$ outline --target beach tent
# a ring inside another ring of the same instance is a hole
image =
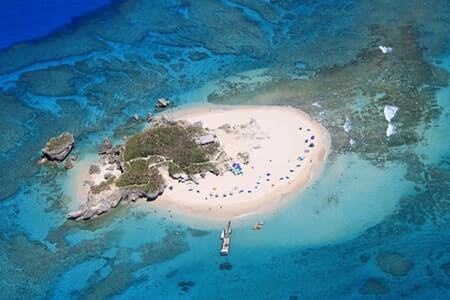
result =
[[[233,163],[232,166],[232,171],[234,175],[239,175],[243,173],[242,169],[239,163]]]

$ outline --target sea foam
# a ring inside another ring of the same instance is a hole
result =
[[[391,122],[392,120],[395,116],[398,110],[398,107],[391,105],[385,105],[384,110],[384,114],[385,118],[388,122],[389,123],[386,131],[386,136],[389,137],[395,134],[396,132],[396,127]]]
[[[384,115],[386,120],[390,123],[391,121],[395,116],[398,110],[398,107],[390,105],[385,105],[384,110]]]
[[[344,131],[348,133],[351,129],[352,128],[352,124],[351,120],[347,117],[345,118],[345,122],[343,126]]]
[[[394,125],[390,123],[389,122],[386,132],[386,136],[389,137],[395,134],[396,133],[396,129],[395,125]]]

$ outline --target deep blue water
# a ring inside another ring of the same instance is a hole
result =
[[[450,128],[450,2],[446,0],[410,1],[359,0],[355,1],[164,0],[159,1],[129,0],[92,12],[109,1],[0,2],[0,49],[21,41],[28,41],[17,47],[0,50],[0,184],[0,299],[439,299],[448,299],[450,284],[450,150],[448,139]],[[112,136],[115,143],[142,126],[126,120],[136,114],[143,116],[153,110],[157,97],[171,97],[179,107],[202,103],[292,105],[300,108],[322,123],[332,135],[332,153],[322,176],[303,193],[273,215],[263,217],[267,225],[256,235],[249,227],[260,216],[234,223],[232,254],[227,257],[218,256],[219,229],[195,221],[173,218],[164,210],[155,213],[151,203],[140,202],[120,205],[115,211],[89,222],[66,221],[66,215],[81,201],[74,192],[73,181],[83,164],[78,162],[72,170],[35,164],[43,145],[52,136],[68,129],[77,137],[74,153],[84,160],[92,160],[104,136]],[[387,138],[387,123],[383,114],[384,105],[396,105],[399,109],[393,121],[397,133]],[[377,47],[381,45],[392,47],[393,51],[384,55]],[[90,11],[89,15],[69,24],[70,20]]]
[[[59,0],[32,1],[28,0],[18,0],[16,1],[0,1],[0,36],[0,49],[8,47],[20,42],[41,38],[62,27],[71,23],[73,19],[110,4],[111,0],[67,0],[63,1]]]

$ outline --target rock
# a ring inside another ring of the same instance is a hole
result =
[[[79,211],[70,212],[67,217],[69,218],[67,219],[78,219],[81,215],[82,217],[83,211],[81,210],[77,210]]]
[[[169,106],[170,105],[170,101],[168,99],[164,98],[159,98],[157,101],[156,107],[159,108],[165,108]]]
[[[147,115],[147,118],[146,119],[148,123],[152,122],[154,119],[153,115],[150,111]]]
[[[118,189],[119,190],[105,192],[97,195],[89,195],[86,204],[82,205],[78,211],[70,212],[66,217],[70,219],[83,220],[87,220],[105,213],[118,206],[118,205],[124,198],[124,194],[122,190]]]
[[[221,174],[220,170],[219,170],[216,168],[210,168],[208,171],[216,176],[219,176]]]
[[[44,155],[48,160],[61,162],[66,158],[73,148],[75,142],[72,134],[67,132],[63,132],[62,134],[56,137],[51,138],[47,143],[45,147],[42,151]]]
[[[163,125],[168,125],[170,126],[177,125],[177,122],[173,120],[168,119],[164,116],[160,118],[159,123]]]
[[[385,294],[389,292],[390,291],[389,289],[384,283],[381,279],[375,278],[369,278],[359,290],[359,293],[363,295],[376,295]]]
[[[107,163],[110,164],[117,164],[115,163],[120,162],[120,157],[117,155],[112,155],[107,158]]]
[[[110,140],[106,137],[103,141],[98,152],[100,155],[105,154],[110,154],[112,152],[113,146]]]
[[[92,186],[96,183],[94,181],[90,180],[85,180],[83,184],[85,186]]]
[[[108,172],[104,174],[104,179],[107,180],[111,179],[111,178],[115,177],[112,173]]]
[[[403,256],[398,253],[392,252],[386,252],[381,254],[377,257],[377,261],[378,265],[382,271],[396,277],[403,276],[407,275],[409,271],[413,268],[413,263],[409,260]]]
[[[139,115],[135,114],[134,113],[133,117],[135,121],[139,121],[140,119]]]
[[[238,160],[239,160],[244,164],[248,164],[249,162],[249,160],[250,156],[248,152],[239,152],[237,155]]]
[[[221,264],[220,263],[219,268],[220,270],[229,271],[232,269],[232,265],[230,263],[226,262],[225,262]]]
[[[190,53],[189,52],[188,56],[191,61],[199,61],[207,58],[210,56],[207,53],[198,51],[195,51]]]
[[[446,276],[450,277],[450,262],[447,262],[443,264],[440,267],[440,269],[442,269],[446,275]]]
[[[145,198],[149,201],[155,200],[158,197],[163,193],[166,187],[166,185],[165,184],[161,184],[156,191],[152,192],[148,192],[144,194]]]
[[[48,162],[48,159],[45,157],[43,157],[37,161],[38,166],[39,165],[42,165]]]
[[[122,147],[124,146],[121,145],[117,145],[112,148],[112,153],[116,155],[119,155],[119,157],[122,150]]]
[[[172,179],[179,180],[186,180],[188,179],[188,175],[184,172],[178,172],[176,173],[169,173],[169,175]]]
[[[70,155],[70,160],[73,161],[77,161],[78,160],[78,156],[76,155],[72,155],[71,157]]]
[[[89,168],[89,173],[90,175],[95,174],[99,174],[101,171],[100,167],[97,165],[91,165]]]
[[[226,132],[226,133],[230,133],[232,130],[231,125],[227,123],[224,124],[219,127],[218,128]]]
[[[126,201],[131,201],[133,202],[141,198],[145,198],[148,202],[154,200],[164,192],[166,185],[162,184],[156,191],[152,192],[144,192],[137,189],[129,188],[123,189],[123,200]]]
[[[194,122],[191,126],[195,128],[203,128],[203,123],[200,121],[196,121],[198,122]]]
[[[66,162],[65,160],[64,167],[66,170],[69,169],[73,168],[73,165],[71,160],[67,160]]]

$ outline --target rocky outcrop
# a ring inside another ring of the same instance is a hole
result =
[[[146,119],[148,123],[151,123],[154,119],[154,117],[152,113],[150,111],[147,115],[147,118]]]
[[[68,214],[69,219],[83,220],[87,220],[105,213],[112,209],[116,207],[124,197],[124,192],[119,189],[118,190],[105,192],[97,195],[89,195],[86,203],[80,207],[79,211],[75,211]]]
[[[149,192],[145,192],[138,189],[128,188],[124,189],[124,200],[131,201],[135,201],[140,198],[144,198],[148,201],[153,201],[163,193],[166,187],[166,185],[164,184],[160,184],[158,188],[156,190]]]
[[[61,135],[52,138],[47,142],[46,146],[42,150],[44,157],[51,161],[55,161],[60,162],[66,158],[73,148],[75,142],[74,138],[72,134],[64,131]]]
[[[100,167],[97,165],[91,165],[89,168],[89,173],[90,175],[95,174],[99,174],[101,171]]]
[[[83,220],[87,220],[103,214],[118,206],[121,201],[135,201],[138,199],[144,198],[150,201],[155,199],[163,193],[166,187],[163,183],[156,191],[146,193],[137,189],[123,189],[107,190],[95,195],[91,194],[87,197],[87,202],[76,211],[68,213],[68,219]]]
[[[169,106],[170,105],[170,101],[168,99],[164,98],[159,98],[157,101],[156,107],[159,108],[165,108]]]
[[[99,155],[110,154],[112,152],[113,146],[109,138],[105,138],[102,143],[98,152]]]

